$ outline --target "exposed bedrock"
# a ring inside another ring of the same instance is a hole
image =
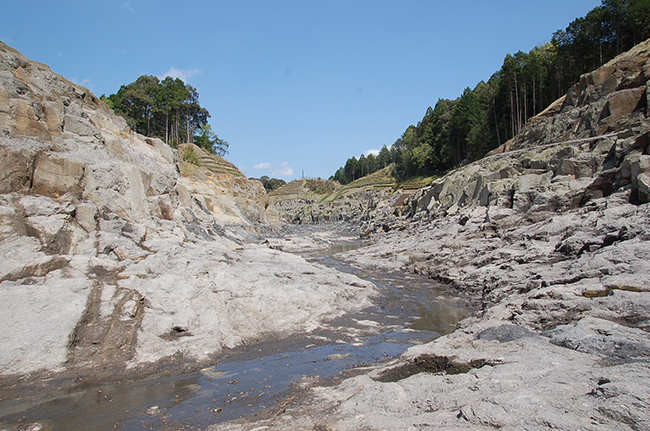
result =
[[[0,314],[5,329],[0,349],[0,376],[7,377],[59,371],[73,375],[110,375],[163,361],[190,365],[214,359],[224,348],[316,328],[324,320],[368,305],[374,289],[370,283],[308,262],[299,257],[262,245],[263,235],[279,231],[278,217],[259,182],[249,181],[234,168],[229,174],[182,165],[176,151],[160,140],[132,133],[126,123],[88,90],[52,72],[47,66],[29,60],[13,49],[0,43]]]

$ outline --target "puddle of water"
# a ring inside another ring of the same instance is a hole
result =
[[[358,249],[366,245],[363,241],[343,241],[331,245],[329,249],[320,252],[319,254],[326,255],[332,255],[337,253],[341,253]]]
[[[375,307],[328,322],[325,327],[309,334],[242,347],[224,355],[221,362],[203,370],[178,376],[158,376],[141,380],[93,384],[40,399],[0,402],[0,430],[4,423],[14,427],[20,423],[41,422],[45,431],[68,430],[142,430],[203,429],[209,425],[244,417],[258,418],[267,416],[293,390],[297,390],[302,383],[329,384],[362,365],[369,365],[403,353],[409,346],[428,342],[453,330],[457,322],[471,313],[461,305],[444,299],[428,279],[400,274],[371,274],[360,271],[335,258],[331,254],[362,247],[363,243],[358,240],[335,245],[328,252],[309,255],[308,259],[345,272],[350,272],[374,282],[382,293]]]

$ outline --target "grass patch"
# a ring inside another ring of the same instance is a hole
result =
[[[193,147],[188,145],[183,149],[182,158],[185,162],[193,164],[197,166],[199,165],[198,155],[196,153]]]
[[[305,182],[305,186],[308,190],[320,195],[324,195],[325,194],[329,195],[337,189],[337,185],[333,182],[328,180],[318,179],[306,179]]]
[[[438,176],[423,176],[419,177],[414,177],[398,183],[396,183],[395,189],[416,189],[428,186],[435,180],[441,177]]]

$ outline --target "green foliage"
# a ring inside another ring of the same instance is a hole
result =
[[[564,81],[569,85],[577,79],[581,73],[597,68],[618,54],[630,49],[636,44],[650,37],[650,0],[603,0],[601,5],[590,11],[585,17],[579,18],[570,23],[566,29],[555,32],[552,42],[557,51],[560,79]]]
[[[228,153],[229,143],[217,137],[212,130],[211,126],[208,124],[203,124],[199,129],[197,134],[194,137],[194,143],[198,146],[213,154],[215,154],[221,157]]]
[[[318,194],[330,194],[334,192],[337,188],[335,184],[331,181],[324,180],[319,178],[320,179],[309,179],[305,180],[306,186],[309,190],[314,192]]]
[[[528,53],[507,54],[500,69],[486,82],[480,82],[474,89],[466,88],[461,96],[455,100],[439,99],[434,108],[429,107],[421,121],[416,125],[408,126],[404,133],[388,148],[384,146],[372,164],[368,163],[369,156],[353,157],[330,178],[344,185],[391,164],[395,166],[393,173],[398,182],[420,176],[439,175],[450,169],[480,158],[516,135],[528,120],[567,92],[582,74],[597,68],[621,52],[650,37],[650,0],[602,0],[602,5],[595,8],[584,17],[573,20],[566,29],[555,32],[551,42],[534,48]]]
[[[392,163],[392,157],[389,149],[384,145],[377,156],[371,153],[367,155],[361,155],[358,159],[355,157],[348,159],[345,166],[338,169],[334,176],[329,177],[331,181],[336,181],[343,185],[348,184],[355,180],[378,171],[384,168]]]
[[[184,148],[182,155],[182,158],[184,161],[198,166],[199,164],[198,157],[196,153],[196,152],[192,146],[189,145]]]
[[[271,192],[281,187],[287,183],[284,180],[275,178],[270,178],[267,176],[263,176],[260,178],[256,180],[258,180],[262,183],[267,192]],[[253,180],[256,178],[250,178]]]
[[[216,137],[208,127],[209,112],[199,104],[199,95],[196,89],[177,78],[166,77],[161,81],[155,76],[142,75],[135,82],[122,86],[116,94],[101,97],[115,112],[123,116],[132,130],[147,136],[158,137],[174,147],[183,142],[191,142],[195,140],[197,133],[203,138],[208,138],[208,142],[202,142],[207,150],[215,154],[223,155],[227,152],[228,144]]]

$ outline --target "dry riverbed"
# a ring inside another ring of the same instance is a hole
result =
[[[650,265],[650,204],[636,205],[628,203],[630,192],[622,191],[570,211],[537,217],[508,210],[480,207],[467,207],[450,217],[394,220],[392,229],[378,231],[372,245],[347,253],[344,259],[359,268],[416,273],[444,282],[459,297],[467,299],[478,308],[474,315],[460,322],[457,330],[431,342],[409,348],[400,358],[333,386],[313,387],[305,401],[289,406],[277,417],[254,423],[241,423],[209,428],[213,430],[384,430],[497,429],[650,430]]]
[[[347,277],[359,277],[373,282],[377,291],[372,304],[362,310],[348,312],[340,317],[326,320],[316,328],[287,337],[282,335],[268,336],[262,341],[233,348],[225,348],[222,353],[202,362],[169,360],[123,374],[89,373],[84,375],[60,374],[23,381],[7,382],[2,392],[0,404],[5,412],[0,418],[6,429],[90,429],[176,429],[183,426],[196,429],[231,420],[253,421],[270,418],[309,396],[311,387],[331,385],[353,375],[366,373],[373,365],[395,357],[411,346],[428,342],[453,330],[457,322],[471,313],[464,304],[449,297],[445,289],[432,289],[432,281],[420,276],[361,271],[332,256],[334,252],[348,251],[366,245],[341,231],[305,228],[282,238],[265,241],[266,246],[279,250],[278,244],[300,253],[314,265],[329,268]]]

